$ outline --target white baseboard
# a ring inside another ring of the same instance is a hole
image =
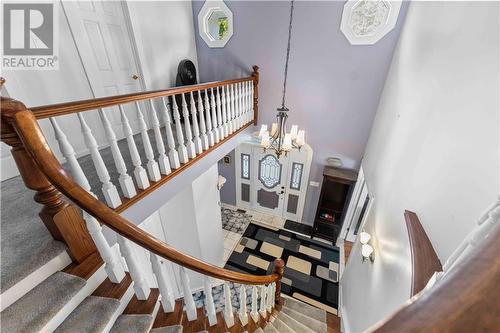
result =
[[[51,275],[69,265],[72,261],[67,252],[63,250],[63,252],[38,269],[33,272],[10,288],[1,294],[0,299],[1,297],[0,311],[2,311],[19,299]]]
[[[340,314],[341,314],[340,318],[341,328],[341,332],[346,333],[350,333],[352,332],[350,327],[347,314],[344,307],[342,305],[341,308]]]

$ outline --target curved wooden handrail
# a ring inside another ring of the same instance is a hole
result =
[[[260,276],[235,272],[212,265],[178,251],[167,244],[151,235],[124,218],[95,198],[82,188],[68,175],[52,152],[38,124],[36,116],[20,102],[12,99],[2,99],[2,120],[13,126],[24,146],[42,172],[51,182],[54,186],[76,204],[114,231],[144,248],[162,257],[187,268],[209,276],[227,281],[255,285],[268,284],[279,280],[282,275],[274,273],[270,275]],[[115,105],[111,98],[106,98],[95,104],[104,105]],[[276,265],[283,270],[284,263],[281,259]],[[71,109],[62,107],[58,110],[69,110]],[[138,94],[142,97],[152,95]],[[82,110],[72,106],[71,110],[77,109]]]
[[[100,98],[83,100],[71,102],[34,107],[29,108],[37,119],[41,119],[69,114],[108,107],[126,103],[180,94],[187,93],[194,91],[208,89],[237,83],[257,80],[255,74],[253,76],[237,79],[213,82],[194,85],[177,87],[161,90],[126,94]]]
[[[435,272],[442,271],[442,265],[416,213],[406,210],[404,214],[406,224],[408,232],[412,264],[412,275],[411,296],[415,295],[425,287],[429,280]]]

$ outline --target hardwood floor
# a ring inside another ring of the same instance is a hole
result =
[[[330,333],[341,333],[340,328],[340,319],[338,316],[328,313],[327,314],[327,332]]]
[[[344,241],[344,253],[345,261],[344,261],[347,265],[347,261],[351,251],[352,250],[353,242],[352,242],[345,240]]]

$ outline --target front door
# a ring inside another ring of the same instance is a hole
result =
[[[282,157],[278,159],[273,152],[263,152],[263,149],[259,147],[253,147],[253,153],[255,166],[253,168],[256,172],[256,176],[253,180],[254,184],[252,193],[253,197],[252,203],[253,209],[261,212],[279,216],[282,216],[285,194],[285,186],[288,175],[288,157]]]

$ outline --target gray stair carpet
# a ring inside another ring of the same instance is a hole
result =
[[[291,329],[291,328],[278,318],[275,318],[272,322],[273,326],[281,333],[295,333],[295,331]]]
[[[11,333],[18,332],[39,332],[68,302],[85,286],[86,282],[84,279],[61,272],[57,272],[42,282],[6,309],[1,313],[2,325],[2,332],[7,332]]]
[[[327,331],[327,324],[324,322],[319,321],[300,312],[294,310],[285,306],[284,306],[281,311],[301,323],[313,330],[314,332],[321,333],[326,333]]]
[[[307,333],[315,333],[313,330],[286,314],[282,312],[278,312],[277,318],[285,324],[291,329],[296,332]]]
[[[111,330],[110,333],[148,333],[152,324],[154,319],[153,319],[152,315],[136,314],[123,314],[118,317]]]
[[[174,325],[170,326],[152,329],[150,332],[153,333],[182,333],[183,329],[184,328],[180,325]]]
[[[254,333],[262,333],[265,331],[261,330],[263,329],[259,327],[259,328],[254,331]]]
[[[120,304],[118,300],[106,297],[88,296],[78,306],[55,331],[58,333],[67,333],[80,332],[93,333],[102,332],[113,316]]]
[[[290,297],[282,296],[284,300],[284,306],[291,309],[301,313],[304,315],[314,319],[321,322],[326,323],[326,312],[323,310],[317,308],[310,305],[294,299]]]
[[[274,327],[272,323],[269,322],[265,327],[263,331],[263,332],[268,333],[279,333],[279,331]],[[298,331],[297,333],[299,333]],[[302,333],[301,331],[300,333]]]
[[[27,189],[20,176],[1,182],[1,222],[0,226],[1,240],[1,255],[0,262],[1,279],[0,289],[2,293],[67,249],[63,243],[54,240],[46,228],[38,215],[42,207],[33,200],[35,192]]]

